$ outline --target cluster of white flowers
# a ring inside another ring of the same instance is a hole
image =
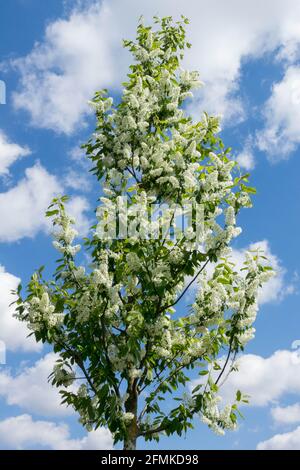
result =
[[[182,262],[184,258],[184,254],[182,250],[177,246],[173,246],[170,248],[170,252],[168,256],[168,259],[171,265],[177,265],[181,262]]]
[[[202,416],[202,421],[210,427],[215,433],[220,435],[224,435],[226,429],[228,430],[232,430],[236,428],[236,422],[231,419],[232,409],[232,405],[227,405],[220,411],[218,404],[221,400],[221,397],[217,396],[206,398]]]
[[[226,209],[225,220],[226,226],[235,226],[236,224],[235,212],[233,207],[231,206],[230,206]]]
[[[130,369],[129,370],[128,375],[131,379],[135,379],[141,377],[142,373],[142,370],[140,369],[132,368]]]
[[[131,252],[127,254],[126,255],[126,261],[128,266],[132,273],[137,272],[141,269],[141,261],[136,253],[132,252]]]
[[[224,313],[224,309],[226,309],[228,300],[229,300],[231,292],[233,291],[232,287],[229,283],[225,285],[219,282],[219,277],[215,274],[212,279],[208,279],[206,272],[203,272],[200,281],[199,279],[200,291],[198,292],[196,300],[193,306],[194,307],[195,315],[201,325],[209,326],[214,324],[217,322],[222,322]]]
[[[85,279],[85,268],[84,266],[80,266],[76,267],[76,265],[73,270],[73,274],[75,278],[77,281],[81,281],[81,280]]]
[[[102,286],[108,289],[111,288],[112,284],[112,276],[109,272],[108,267],[108,256],[106,252],[102,252],[100,256],[99,263],[99,267],[95,268],[92,273],[92,283],[97,286]]]
[[[127,374],[130,379],[139,377],[141,374],[141,370],[139,369],[140,363],[144,355],[145,351],[141,350],[134,355],[126,348],[126,344],[124,340],[119,343],[118,347],[115,343],[110,343],[108,347],[108,354],[110,362],[114,370],[120,372],[127,371]],[[127,352],[123,351],[127,350]]]
[[[63,319],[63,313],[55,313],[55,306],[51,302],[48,293],[44,291],[40,297],[36,296],[29,298],[27,303],[28,319],[28,327],[33,330],[36,331],[40,330],[45,325],[50,328],[57,326],[61,324]]]
[[[181,72],[180,77],[180,82],[183,87],[187,89],[196,88],[203,86],[203,82],[199,80],[199,75],[197,71],[193,71],[191,72],[185,70]]]
[[[106,197],[101,197],[100,200],[102,204],[99,205],[96,212],[96,215],[99,222],[96,227],[95,234],[99,239],[107,240],[116,239],[116,229],[117,231],[116,222],[116,206],[113,201]]]
[[[61,210],[59,214],[53,221],[58,228],[53,234],[55,239],[53,242],[53,246],[59,251],[63,254],[67,254],[73,257],[77,254],[81,247],[80,245],[71,245],[74,239],[78,233],[72,226],[75,222],[73,218],[67,215],[64,210]]]
[[[78,389],[77,392],[77,396],[83,398],[87,397],[88,395],[88,389],[86,385],[87,384],[81,384]]]
[[[110,284],[104,283],[102,277],[100,278],[101,284],[97,278],[98,274],[96,272],[96,282],[95,279],[95,271],[93,271],[91,275],[91,283],[80,292],[80,296],[78,297],[75,310],[76,312],[76,322],[81,323],[88,322],[95,314],[98,319],[100,311],[105,314],[106,321],[110,320],[113,325],[114,321],[121,305],[121,300],[118,295],[119,289],[118,285],[111,287]],[[105,295],[107,302],[103,302],[103,287],[107,291]]]
[[[127,424],[131,422],[135,417],[133,413],[129,412],[125,412],[124,414],[123,412],[122,418],[125,424]]]
[[[191,89],[201,86],[197,72],[182,71],[175,81],[174,71],[165,68],[161,69],[161,59],[166,60],[167,52],[162,49],[160,43],[156,42],[155,49],[148,51],[140,45],[136,45],[132,50],[137,59],[143,61],[151,61],[153,72],[156,68],[160,80],[154,78],[155,74],[147,75],[136,74],[135,79],[131,81],[130,86],[125,88],[123,96],[123,103],[128,105],[113,110],[106,117],[107,122],[114,130],[114,136],[108,139],[106,135],[98,132],[94,138],[99,145],[105,145],[105,151],[102,155],[102,162],[107,171],[106,175],[105,190],[110,194],[126,180],[124,170],[129,168],[132,174],[139,175],[143,170],[143,180],[148,181],[154,189],[163,190],[170,193],[175,189],[191,191],[199,184],[194,172],[200,167],[196,160],[200,155],[196,145],[204,138],[209,123],[207,118],[203,119],[203,125],[201,129],[197,128],[191,123],[183,123],[184,113],[180,106],[183,100],[192,96]],[[162,140],[158,134],[152,132],[153,116],[160,113],[162,107],[165,111],[164,127],[169,129],[172,134],[172,139]],[[103,99],[99,109],[98,100],[94,105],[105,114],[107,99]],[[132,149],[131,142],[136,137],[139,142],[139,147]],[[98,210],[99,217],[103,215],[102,208]]]
[[[63,365],[59,363],[54,366],[53,371],[54,378],[57,383],[57,384],[62,385],[66,387],[71,386],[75,379],[75,374],[71,369],[66,370]]]
[[[87,290],[83,292],[81,292],[80,296],[77,301],[76,310],[76,321],[79,323],[84,323],[88,321],[93,311],[94,300],[97,301],[97,298],[92,299],[91,296],[90,292]]]
[[[207,354],[211,353],[211,346],[209,332],[207,329],[201,338],[196,337],[191,339],[184,338],[184,352],[182,356],[182,363],[188,365],[192,361],[197,358],[202,357],[205,353]],[[183,339],[182,342],[183,344]]]
[[[101,113],[108,111],[112,106],[113,104],[113,98],[110,97],[104,101],[99,101],[96,103],[97,102],[91,100],[87,102],[96,112]]]
[[[170,279],[170,269],[167,263],[166,263],[162,261],[156,263],[156,265],[152,267],[151,272],[151,278],[153,283],[157,286],[163,285],[167,281]]]
[[[94,428],[93,424],[91,421],[90,413],[91,409],[95,412],[96,412],[99,401],[96,395],[94,397],[90,399],[88,408],[80,406],[77,411],[79,412],[80,416],[79,423],[81,423],[85,427],[88,432],[91,432]],[[78,391],[77,394],[78,396]]]
[[[260,255],[256,252],[247,252],[243,269],[238,273],[235,272],[235,265],[225,258],[220,264],[216,266],[211,277],[204,271],[199,281],[200,288],[193,306],[194,313],[191,317],[191,321],[196,321],[200,326],[204,325],[207,327],[215,325],[221,326],[226,324],[226,312],[231,312],[232,322],[237,329],[236,338],[241,346],[243,346],[254,337],[255,330],[253,327],[257,314],[258,309],[257,300],[258,291],[262,283],[270,279],[275,273],[270,269],[265,270]]]
[[[174,344],[173,341],[176,341],[176,337],[174,334],[173,324],[171,320],[170,315],[164,314],[159,316],[155,322],[146,325],[148,333],[151,338],[153,345],[151,350],[155,351],[160,358],[165,359],[172,357],[172,348]]]
[[[243,346],[245,346],[249,341],[253,339],[255,335],[254,335],[256,330],[252,327],[249,328],[243,331],[237,336],[240,344]]]
[[[204,241],[206,250],[212,250],[216,252],[219,256],[223,256],[226,251],[228,246],[232,239],[236,238],[242,232],[241,228],[233,225],[228,225],[223,228],[216,222],[213,220],[207,224],[206,230],[204,233]]]

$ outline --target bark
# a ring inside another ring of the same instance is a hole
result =
[[[124,445],[123,450],[136,450],[136,444],[139,431],[137,423],[138,396],[136,389],[136,383],[126,392],[130,395],[129,396],[125,404],[125,411],[134,415],[134,419],[128,424],[126,437],[124,440]]]

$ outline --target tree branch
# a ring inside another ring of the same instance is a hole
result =
[[[163,306],[160,311],[159,313],[161,313],[166,310],[172,307],[178,303],[182,298],[190,287],[195,281],[199,276],[201,273],[205,268],[209,262],[210,261],[208,258],[207,260],[202,267],[194,277],[189,283],[177,299],[176,301],[166,306]]]
[[[227,366],[232,351],[232,347],[233,337],[232,337],[229,344],[229,348],[227,356],[225,362],[221,371],[216,381],[215,380],[215,385],[217,385],[223,374]]]

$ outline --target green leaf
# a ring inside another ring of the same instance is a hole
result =
[[[241,184],[241,189],[245,192],[252,194],[256,194],[256,189],[253,187],[247,186],[243,184]]]
[[[53,215],[57,215],[59,214],[59,210],[55,209],[57,210],[54,210],[46,211],[46,217],[52,217]]]

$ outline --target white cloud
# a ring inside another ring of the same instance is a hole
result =
[[[244,120],[246,114],[242,100],[238,97],[238,86],[233,82],[235,81],[224,77],[220,78],[206,79],[205,86],[198,92],[194,93],[194,98],[187,107],[187,112],[189,112],[195,121],[199,120],[203,111],[206,111],[211,114],[214,114],[221,118],[222,126],[236,125]],[[196,69],[195,65],[192,69]]]
[[[71,160],[80,165],[83,167],[89,165],[89,161],[86,155],[84,150],[80,147],[80,144],[78,144],[70,149],[68,153],[68,157],[69,156]]]
[[[246,148],[242,150],[242,152],[237,155],[236,159],[240,166],[246,170],[250,170],[254,169],[255,165],[255,158],[251,149],[246,147]]]
[[[117,74],[111,61],[110,54],[112,50],[107,48],[107,43],[111,43],[111,37],[115,36],[116,26],[111,19],[109,9],[104,6],[100,8],[95,6],[79,12],[75,10],[67,20],[61,19],[47,25],[44,42],[35,44],[31,53],[23,59],[16,60],[14,64],[19,70],[21,74],[21,90],[14,95],[14,103],[17,109],[26,109],[30,114],[34,125],[38,127],[50,128],[59,132],[70,133],[78,122],[79,117],[86,115],[88,111],[87,100],[91,98],[97,88],[112,84]]]
[[[40,230],[47,230],[48,223],[44,215],[46,209],[54,195],[60,193],[62,188],[56,177],[48,173],[41,165],[37,163],[33,167],[26,169],[24,178],[18,182],[16,186],[13,187],[6,192],[0,194],[0,217],[1,221],[0,230],[0,241],[16,241],[24,237],[32,237],[37,234]]]
[[[5,133],[0,129],[0,176],[7,175],[9,174],[9,168],[14,162],[20,158],[28,155],[31,153],[29,147],[23,147],[15,143],[9,141],[9,140]]]
[[[108,429],[100,428],[90,433],[86,436],[80,439],[71,439],[69,427],[65,424],[61,423],[57,424],[53,422],[41,420],[34,421],[31,416],[27,414],[17,416],[7,418],[0,422],[0,447],[3,449],[38,449],[40,448],[58,450],[89,450],[112,449],[112,439]]]
[[[275,435],[271,438],[267,440],[260,442],[257,446],[257,450],[300,450],[300,426],[294,430],[290,432]]]
[[[279,424],[292,424],[299,423],[300,421],[300,403],[297,403],[292,405],[284,407],[278,406],[271,409],[271,414],[274,421]]]
[[[74,441],[75,445],[75,449],[84,450],[98,450],[105,449],[105,450],[113,448],[113,443],[111,435],[108,430],[103,428],[100,428],[95,431],[88,433],[87,436],[81,439]],[[70,450],[70,444],[69,447]]]
[[[48,232],[50,225],[50,221],[45,218],[45,212],[51,201],[54,196],[63,193],[64,187],[58,178],[50,173],[37,162],[33,167],[26,169],[24,178],[13,187],[7,191],[0,194],[0,242],[10,242],[17,241],[25,237],[32,237],[41,231]],[[70,213],[77,218],[77,227],[80,233],[85,235],[89,226],[89,222],[84,213],[89,207],[86,198],[75,196],[69,202]]]
[[[207,85],[199,94],[192,114],[198,114],[205,104],[209,111],[225,114],[229,123],[243,114],[243,106],[237,93],[242,62],[250,58],[260,57],[267,52],[280,50],[280,56],[290,60],[295,59],[300,35],[299,31],[300,7],[298,0],[274,0],[240,2],[239,0],[230,0],[223,2],[212,0],[208,3],[204,0],[177,1],[167,0],[163,2],[156,0],[149,2],[145,0],[111,0],[100,2],[89,2],[80,9],[75,9],[66,19],[58,19],[48,25],[42,42],[35,44],[32,50],[27,56],[13,61],[13,65],[19,70],[21,77],[19,90],[14,96],[15,106],[19,109],[25,109],[30,113],[33,124],[39,127],[49,128],[59,132],[71,133],[80,122],[84,121],[87,111],[86,102],[98,87],[117,87],[126,74],[129,57],[121,48],[121,38],[134,36],[137,20],[142,13],[148,21],[152,15],[172,15],[178,18],[181,13],[192,19],[187,33],[194,47],[186,55],[185,65],[199,70],[203,79]]]
[[[92,167],[91,161],[87,158],[85,150],[82,149],[79,144],[73,147],[69,150],[68,155],[72,163],[71,163],[63,180],[66,187],[73,189],[80,192],[87,192],[91,190],[93,184],[93,180],[94,176],[90,171]]]
[[[91,179],[89,178],[89,174],[86,170],[85,172],[77,170],[70,168],[65,176],[64,175],[63,182],[65,187],[70,188],[77,191],[86,192],[90,190],[91,188]]]
[[[61,404],[61,397],[57,388],[48,383],[48,376],[52,371],[56,360],[55,353],[50,353],[37,361],[32,367],[26,367],[16,375],[12,375],[9,371],[0,372],[0,395],[4,397],[8,405],[16,405],[28,412],[45,416],[58,416],[69,415],[73,413],[73,409]]]
[[[257,135],[257,144],[260,150],[267,152],[269,159],[274,162],[287,158],[292,151],[294,151],[300,142],[300,67],[290,65],[281,81],[273,85],[271,96],[266,103],[264,113],[266,121],[265,127]]]
[[[221,393],[225,400],[231,401],[234,398],[236,390],[241,390],[242,392],[250,395],[250,404],[254,406],[265,406],[276,402],[285,394],[300,394],[300,357],[297,351],[280,350],[266,358],[257,355],[249,354],[241,356],[238,360],[239,368],[238,372],[231,373],[229,377],[222,387]]]
[[[16,290],[20,282],[19,278],[5,271],[1,265],[0,268],[0,340],[4,342],[8,350],[16,351],[20,349],[26,351],[38,351],[41,349],[41,345],[37,344],[32,338],[27,338],[27,336],[30,332],[24,323],[22,323],[13,317],[15,307],[9,305],[16,299],[11,293],[12,290]]]

